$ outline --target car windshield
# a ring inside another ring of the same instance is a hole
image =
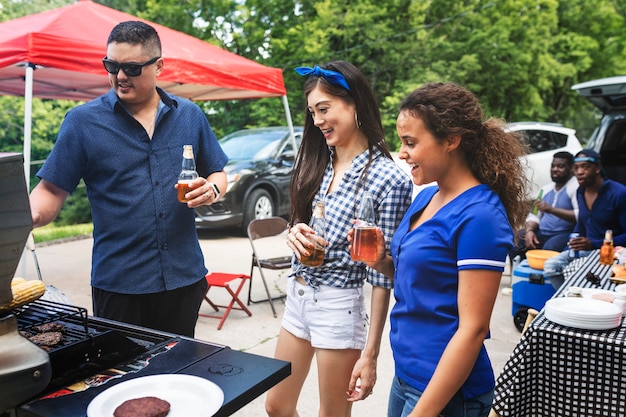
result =
[[[243,135],[229,135],[220,140],[220,145],[230,160],[254,160],[267,159],[273,154],[280,143],[280,139],[284,137],[285,132],[260,132],[258,133],[247,133]]]

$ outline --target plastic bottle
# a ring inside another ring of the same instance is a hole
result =
[[[539,211],[537,203],[536,202],[533,204],[532,211],[531,209],[532,214],[537,215]],[[543,196],[543,189],[540,189],[536,200],[541,200]]]
[[[308,256],[302,255],[301,259],[301,263],[306,266],[314,267],[323,265],[325,249],[325,230],[326,226],[325,217],[325,207],[324,202],[317,202],[311,218],[310,226],[316,232],[307,236],[311,242],[316,246],[313,249],[307,248],[312,254]]]
[[[606,230],[605,235],[604,241],[600,249],[600,257],[599,262],[604,265],[612,265],[614,262],[614,252],[613,241],[612,230]]]
[[[185,204],[188,200],[184,197],[190,190],[191,192],[190,184],[194,179],[198,178],[198,174],[196,170],[193,149],[192,145],[183,145],[183,154],[182,167],[178,181],[178,201]]]

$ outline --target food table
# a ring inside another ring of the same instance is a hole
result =
[[[543,416],[626,416],[626,327],[623,320],[620,327],[609,330],[587,330],[563,326],[548,320],[542,310],[523,335],[496,381],[493,409],[500,417]],[[587,257],[574,260],[565,271],[565,282],[552,298],[564,296],[570,286],[613,290],[615,286],[609,279],[612,266],[599,265],[599,251],[597,250]],[[599,280],[599,285],[594,284],[587,276],[591,271]]]

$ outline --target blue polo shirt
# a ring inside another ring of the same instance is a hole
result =
[[[574,232],[578,232],[582,236],[586,237],[591,241],[592,249],[597,249],[601,247],[605,235],[605,231],[609,229],[613,231],[613,241],[615,246],[626,246],[626,187],[620,183],[609,179],[605,179],[604,183],[598,190],[598,196],[589,210],[584,198],[584,189],[581,185],[578,189],[577,195],[579,208],[579,216]]]
[[[161,100],[152,141],[138,121],[134,119],[118,99],[114,90],[92,101],[76,107],[68,112],[61,126],[57,140],[51,153],[37,175],[68,192],[73,192],[82,177],[86,186],[94,223],[91,283],[93,287],[108,291],[129,294],[154,293],[190,285],[201,279],[207,273],[195,226],[194,210],[177,201],[175,185],[181,169],[183,145],[193,144],[198,174],[204,177],[223,169],[228,160],[215,137],[204,114],[198,106],[191,101],[170,95],[157,88]]]
[[[460,270],[487,270],[504,271],[506,255],[512,247],[513,233],[504,208],[498,196],[486,185],[482,184],[467,190],[444,206],[432,218],[410,231],[411,220],[424,209],[438,190],[437,186],[425,188],[416,197],[399,226],[391,243],[391,253],[395,267],[394,286],[395,303],[390,316],[390,338],[394,359],[396,375],[411,386],[421,391],[425,389],[432,377],[445,349],[459,327],[458,297],[458,274]],[[466,400],[494,389],[494,377],[492,367],[486,350],[483,346],[471,372],[460,390]]]

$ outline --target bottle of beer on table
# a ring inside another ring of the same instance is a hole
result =
[[[600,249],[600,257],[599,262],[604,265],[612,265],[614,262],[614,248],[613,241],[612,230],[606,230],[604,240],[602,245]]]

